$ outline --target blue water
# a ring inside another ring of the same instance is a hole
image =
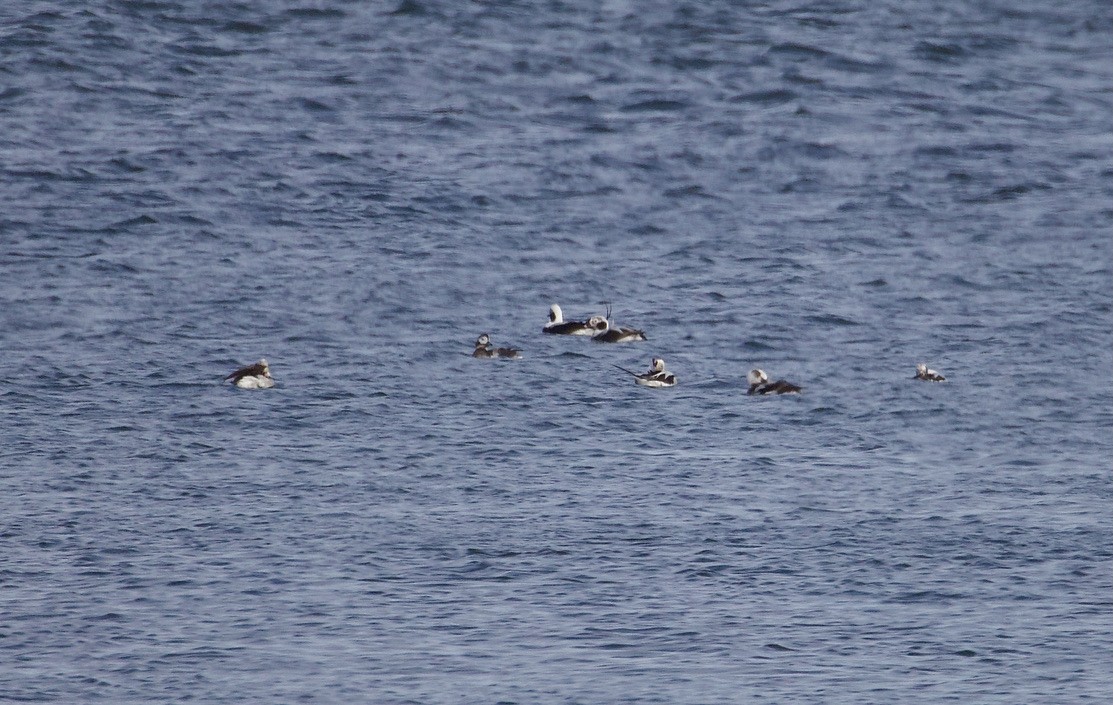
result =
[[[1113,10],[1106,0],[1071,2],[438,2],[431,0],[237,3],[178,0],[15,3],[0,12],[0,702],[75,703],[1049,703],[1107,702],[1113,679]],[[573,319],[612,310],[616,322],[645,329],[650,341],[620,347],[539,334],[554,301]],[[800,397],[747,398],[744,376],[754,366],[804,386]],[[239,392],[221,377],[265,356],[279,385],[271,391]],[[639,388],[612,364],[642,371],[656,355],[680,378],[673,390]],[[472,360],[479,333],[524,350],[519,361]],[[917,361],[948,375],[945,385],[912,381]]]

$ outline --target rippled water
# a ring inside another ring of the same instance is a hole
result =
[[[1113,8],[1107,3],[680,3],[220,2],[153,0],[67,4],[19,1],[0,10],[0,701],[60,702],[1063,703],[1104,702],[1113,687],[1113,466]],[[554,301],[573,319],[611,310],[618,323],[645,328],[650,341],[621,347],[539,334]],[[744,374],[755,365],[805,386],[799,397],[747,398]],[[279,384],[269,392],[238,392],[220,378],[265,355]],[[668,391],[639,388],[611,365],[640,369],[661,355],[681,382]],[[479,332],[524,350],[522,361],[476,361],[468,355]],[[949,376],[945,385],[911,380],[921,360]]]

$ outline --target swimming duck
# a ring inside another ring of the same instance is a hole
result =
[[[648,340],[643,330],[626,327],[612,327],[607,317],[597,315],[590,318],[588,324],[595,332],[591,339],[597,342],[613,343],[643,341]]]
[[[543,328],[543,333],[550,334],[582,336],[587,336],[594,335],[596,331],[590,326],[588,322],[580,321],[564,321],[562,311],[559,305],[551,304],[549,311],[549,322]]]
[[[520,350],[513,348],[495,348],[491,343],[489,334],[483,333],[476,339],[473,357],[478,358],[520,358]]]
[[[269,365],[266,359],[260,359],[257,363],[238,369],[223,379],[231,381],[236,387],[244,389],[265,389],[274,387],[275,382],[270,373]]]
[[[615,367],[634,376],[636,384],[643,386],[658,388],[675,386],[677,382],[675,375],[665,369],[665,361],[661,358],[654,358],[648,372],[639,374],[626,369],[617,365]]]
[[[803,390],[800,386],[790,383],[782,379],[774,382],[770,382],[767,374],[762,369],[753,369],[748,374],[749,389],[747,394],[751,395],[758,394],[758,395],[799,393]]]
[[[917,372],[914,378],[925,381],[942,382],[946,380],[944,376],[934,370],[928,368],[925,363],[918,363],[916,366]]]

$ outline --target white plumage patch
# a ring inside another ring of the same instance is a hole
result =
[[[925,363],[919,363],[916,365],[917,373],[914,378],[925,381],[942,382],[946,380],[946,378],[935,370],[928,368]]]

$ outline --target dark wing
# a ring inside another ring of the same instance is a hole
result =
[[[251,376],[264,375],[265,369],[263,365],[259,363],[255,363],[255,364],[238,369],[224,378],[226,380],[231,380],[236,381],[246,376]]]
[[[667,385],[673,385],[676,381],[675,375],[666,371],[662,371],[653,375],[653,379]]]
[[[543,328],[543,333],[554,334],[559,334],[566,335],[578,330],[587,329],[586,323],[575,321],[568,321],[555,325],[549,324]]]
[[[801,387],[783,380],[777,380],[777,381],[769,385],[767,390],[762,393],[775,393],[779,394],[790,393],[798,393],[802,391]]]

